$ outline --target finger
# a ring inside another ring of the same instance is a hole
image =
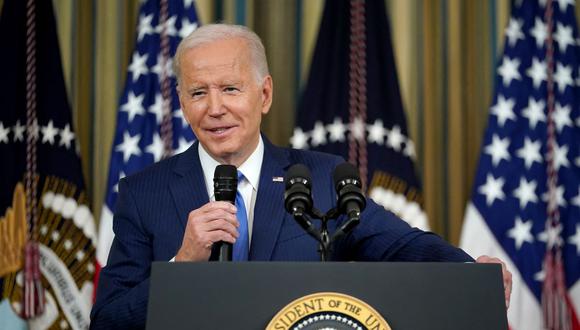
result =
[[[213,230],[219,229],[232,228],[228,230],[231,232],[235,231],[239,224],[235,216],[222,213],[216,213],[216,214],[200,216],[198,217],[189,219],[186,227],[186,231],[197,237],[202,236],[207,232]]]
[[[213,220],[203,224],[201,229],[203,232],[224,231],[237,238],[239,235],[237,228],[237,226],[226,220],[222,219],[217,219]],[[236,222],[238,221],[234,219]]]
[[[224,212],[224,210],[214,210],[211,212],[209,212],[204,215],[208,222],[211,221],[221,219],[228,221],[228,222],[237,227],[239,224],[235,213]]]
[[[236,240],[236,238],[229,233],[225,231],[221,230],[218,230],[210,232],[208,234],[209,241],[214,242],[219,242],[221,241],[229,243],[234,244]]]
[[[483,255],[476,258],[476,263],[487,263],[487,261],[489,257],[485,255]]]
[[[215,220],[222,219],[227,221],[233,225],[237,227],[239,224],[236,218],[235,213],[231,213],[226,211],[222,209],[213,209],[213,210],[201,213],[191,214],[188,221],[195,223],[193,224],[198,224],[207,223]]]
[[[228,202],[222,201],[214,201],[206,204],[200,208],[200,210],[204,210],[205,212],[214,210],[219,209],[235,214],[237,210],[235,205]]]
[[[512,289],[512,274],[507,269],[504,274],[504,284],[505,294],[506,304],[506,308],[509,308],[510,304],[510,300]]]
[[[216,210],[221,210],[224,212],[235,215],[236,211],[237,210],[235,206],[229,203],[223,202],[210,202],[197,209],[190,211],[188,215],[188,220],[192,219],[196,219],[208,214]]]

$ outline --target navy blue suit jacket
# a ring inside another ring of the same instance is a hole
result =
[[[189,212],[209,202],[196,143],[185,152],[158,163],[139,173],[121,180],[113,225],[115,236],[106,267],[101,271],[96,301],[91,314],[91,328],[144,328],[146,317],[151,261],[168,261],[174,257],[181,245]],[[305,164],[312,171],[314,205],[324,212],[336,205],[336,197],[331,175],[336,165],[342,162],[341,158],[326,154],[275,147],[264,138],[265,149],[254,213],[253,228],[249,259],[264,261],[318,261],[317,242],[304,231],[284,209],[284,182],[274,182],[272,177],[282,177],[290,166],[297,163]],[[450,245],[434,234],[412,228],[393,214],[369,200],[359,225],[335,245],[333,260],[383,261],[473,261],[465,252]],[[329,224],[329,231],[333,231],[344,219]]]

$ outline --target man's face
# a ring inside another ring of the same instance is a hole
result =
[[[265,77],[261,82],[257,82],[246,43],[243,39],[237,38],[212,42],[185,51],[181,58],[181,81],[178,87],[180,103],[185,117],[200,142],[212,157],[220,162],[240,166],[257,147],[259,140],[261,117],[269,111],[272,100],[272,81],[270,76]]]

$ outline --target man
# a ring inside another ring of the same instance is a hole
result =
[[[335,206],[336,198],[330,172],[343,160],[331,155],[276,147],[260,134],[261,117],[269,112],[272,101],[273,83],[269,73],[263,45],[258,36],[244,27],[215,24],[201,27],[181,42],[175,57],[175,70],[178,80],[178,93],[184,116],[200,141],[185,152],[158,163],[139,173],[121,180],[114,221],[115,237],[107,265],[101,272],[97,299],[92,312],[92,328],[122,328],[143,327],[145,322],[151,261],[206,261],[217,252],[213,248],[218,241],[233,243],[235,249],[243,251],[239,260],[319,261],[316,241],[307,234],[284,209],[284,184],[272,178],[283,177],[290,165],[303,163],[312,170],[314,204],[323,211]],[[473,260],[465,252],[450,245],[434,234],[411,228],[396,216],[369,200],[360,224],[334,246],[333,260],[444,261],[468,262]],[[238,188],[244,201],[236,206],[246,213],[237,214],[238,209],[229,203],[214,201],[212,181],[214,170],[218,164],[235,165],[242,174]],[[511,287],[511,274],[503,267],[507,304]],[[342,218],[330,223],[330,232],[343,222]],[[495,258],[481,257],[479,262],[501,262]]]

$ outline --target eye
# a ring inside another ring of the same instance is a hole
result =
[[[224,92],[229,94],[236,93],[240,91],[239,88],[238,88],[234,86],[227,86],[223,88],[223,90]]]
[[[190,92],[190,96],[193,98],[199,98],[206,94],[206,91],[202,89],[198,89]]]

